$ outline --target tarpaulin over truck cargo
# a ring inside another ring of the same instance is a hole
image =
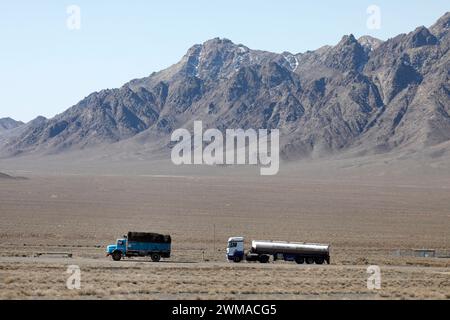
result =
[[[153,233],[133,232],[129,232],[127,237],[129,242],[139,242],[160,243],[171,243],[171,239],[170,235],[164,235]]]

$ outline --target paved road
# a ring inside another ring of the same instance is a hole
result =
[[[281,262],[264,264],[243,262],[238,264],[225,262],[206,262],[184,261],[168,260],[155,263],[150,260],[141,259],[113,261],[109,258],[97,258],[75,257],[71,258],[63,257],[56,257],[42,256],[40,257],[0,257],[0,264],[5,263],[19,263],[42,264],[69,265],[76,265],[81,266],[85,265],[109,268],[132,268],[139,264],[139,268],[143,266],[150,268],[213,268],[266,268],[270,269],[279,268],[287,269],[300,268],[333,269],[339,269],[360,270],[367,269],[368,265],[305,265],[298,265],[294,263],[289,263]],[[398,266],[387,265],[379,267],[385,270],[400,271],[416,271],[446,274],[450,275],[450,269],[443,267],[404,266]]]

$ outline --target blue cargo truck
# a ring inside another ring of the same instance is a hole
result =
[[[171,250],[171,237],[168,235],[163,235],[154,233],[132,232],[128,232],[128,235],[122,238],[117,240],[116,244],[112,245],[108,245],[106,250],[107,256],[111,256],[114,261],[119,261],[124,257],[151,257],[152,261],[159,262],[161,258],[170,258]]]

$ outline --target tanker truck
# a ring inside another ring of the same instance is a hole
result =
[[[280,260],[289,261],[294,261],[298,264],[306,263],[307,264],[322,264],[325,262],[330,265],[330,245],[326,244],[307,243],[297,242],[271,241],[252,241],[251,249],[246,253],[244,249],[244,237],[232,237],[228,239],[227,256],[228,261],[238,263],[244,260],[251,262],[269,263],[271,256],[274,261]]]

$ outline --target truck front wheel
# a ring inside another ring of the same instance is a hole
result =
[[[152,261],[155,262],[159,262],[161,258],[161,257],[160,255],[155,253],[156,254],[152,254],[151,257]]]
[[[240,258],[242,257],[236,256],[233,258],[233,261],[236,263],[240,263],[242,259]]]
[[[122,257],[122,253],[119,251],[115,251],[114,253],[113,251],[112,258],[115,261],[120,261]]]

